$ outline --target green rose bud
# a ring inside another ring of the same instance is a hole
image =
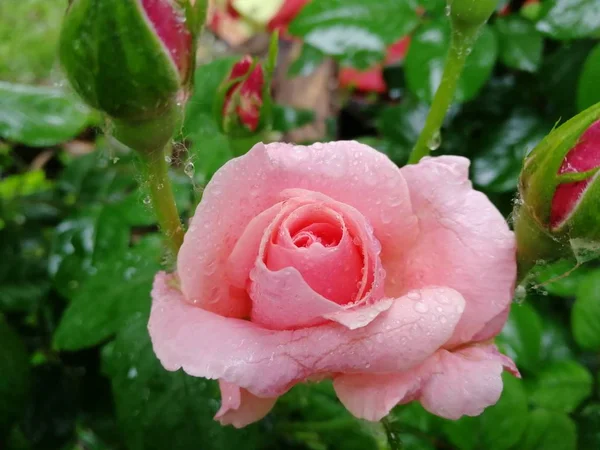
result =
[[[186,12],[176,0],[73,0],[70,5],[63,23],[60,40],[60,60],[68,79],[75,90],[89,105],[106,113],[115,123],[115,133],[128,146],[146,145],[145,137],[153,141],[169,139],[176,123],[179,109],[185,98],[193,67],[195,30],[187,28]],[[162,125],[154,131],[153,121],[159,121]],[[143,133],[130,137],[131,132],[139,129]]]
[[[574,258],[580,263],[600,256],[600,185],[598,174],[600,170],[600,103],[583,112],[552,132],[526,158],[520,180],[520,199],[515,210],[515,229],[517,236],[520,263],[526,271],[540,260],[548,261],[563,258]]]

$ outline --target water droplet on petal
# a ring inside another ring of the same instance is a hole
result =
[[[425,303],[421,302],[419,302],[414,305],[414,309],[418,312],[421,313],[425,313],[428,311],[428,307]]]

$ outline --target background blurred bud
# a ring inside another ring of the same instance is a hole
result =
[[[265,80],[263,69],[260,63],[255,61],[250,56],[246,56],[234,65],[229,75],[224,82],[222,89],[224,96],[222,102],[222,108],[220,108],[222,128],[228,134],[236,135],[257,131],[261,120],[261,112],[263,105],[263,99]]]
[[[87,103],[114,118],[127,121],[145,121],[158,117],[180,102],[192,71],[194,50],[193,32],[186,27],[185,13],[175,0],[76,0],[70,5],[61,30],[60,47],[60,60],[68,78],[73,87]]]
[[[566,257],[574,257],[579,263],[600,257],[600,184],[597,177],[600,170],[600,103],[583,112],[552,132],[526,158],[520,181],[520,199],[515,210],[515,227],[519,249],[519,260],[524,267],[530,268],[539,260],[546,261]]]
[[[384,64],[378,64],[369,69],[363,71],[350,67],[341,67],[339,71],[339,82],[341,88],[355,89],[364,92],[374,92],[382,94],[386,92],[388,88],[383,75],[384,67],[400,63],[405,57],[408,51],[411,38],[407,35],[388,47]]]

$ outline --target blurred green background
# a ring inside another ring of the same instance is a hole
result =
[[[239,431],[211,420],[219,405],[216,383],[164,371],[152,352],[146,329],[152,275],[163,266],[160,237],[131,153],[104,133],[103,119],[80,103],[65,84],[56,60],[56,46],[66,0],[0,0],[0,449],[177,449],[227,450],[232,449],[364,450],[389,448],[385,428],[356,420],[339,404],[329,383],[295,386],[263,421]],[[503,1],[468,60],[455,105],[449,112],[438,153],[465,155],[472,160],[472,181],[509,217],[523,156],[555,125],[600,100],[600,3],[596,0],[547,0],[523,7],[523,1]],[[395,408],[387,431],[402,449],[519,450],[597,450],[600,446],[600,267],[593,263],[576,269],[560,263],[541,268],[537,285],[520,294],[497,344],[518,364],[524,379],[505,376],[505,390],[499,403],[478,417],[451,422],[428,414],[417,403]],[[314,134],[292,134],[316,119],[325,123],[319,139],[358,139],[381,150],[402,166],[418,135],[437,83],[447,47],[448,24],[442,0],[313,0],[290,26],[290,32],[307,42],[278,86],[284,100],[287,84],[298,74],[310,78],[323,63],[334,68],[326,85],[331,104],[324,112],[283,100],[276,107],[275,128],[269,138],[314,139]],[[212,116],[212,95],[242,49],[230,49],[208,35],[201,42],[196,84],[201,87],[190,101],[182,134],[175,142],[171,175],[183,218],[191,216],[207,180],[228,159],[243,152],[262,137],[234,140],[220,134]],[[329,46],[326,36],[349,25],[390,43],[409,33],[413,37],[406,59],[383,70],[388,91],[379,94],[335,87],[338,64],[363,69],[383,59],[384,53],[354,40],[344,48]],[[330,9],[336,13],[333,22],[322,14]],[[416,5],[424,9],[422,16],[414,13]],[[358,5],[364,15],[352,15]]]

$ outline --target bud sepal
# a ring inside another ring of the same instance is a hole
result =
[[[600,257],[600,152],[600,104],[596,104],[553,131],[526,157],[519,184],[520,199],[516,206],[514,214],[521,272],[526,272],[540,260],[549,261],[564,258],[573,259],[580,263]]]

